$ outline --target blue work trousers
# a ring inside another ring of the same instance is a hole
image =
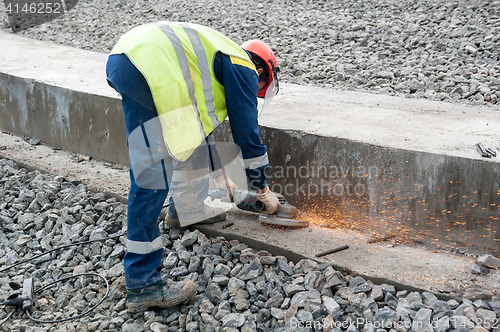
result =
[[[168,193],[168,181],[164,181],[163,189],[147,189],[138,185],[131,166],[130,171],[130,178],[131,184],[128,199],[127,232],[127,244],[128,250],[124,258],[124,264],[126,288],[133,289],[149,286],[161,280],[161,276],[157,269],[160,265],[163,252],[163,246],[161,242],[161,233],[157,223],[158,218]],[[108,82],[121,96],[127,135],[127,145],[131,133],[139,127],[144,128],[144,124],[158,116],[150,90],[146,81],[143,76],[128,59],[125,55],[111,55],[108,59],[106,70]],[[166,172],[165,163],[160,164],[145,170],[142,175],[146,176],[149,171],[154,172],[160,167]],[[146,136],[146,145],[150,146]],[[131,246],[137,249],[131,250]]]
[[[207,196],[209,182],[208,175],[210,171],[220,167],[220,161],[208,144],[204,144],[197,148],[186,162],[175,161],[169,154],[164,142],[157,111],[147,82],[140,71],[131,63],[126,55],[109,55],[106,70],[108,83],[121,95],[131,164],[130,171],[130,179],[131,183],[128,200],[127,233],[127,252],[124,258],[125,279],[127,289],[142,288],[153,284],[162,278],[157,270],[161,262],[163,247],[157,221],[170,187],[172,196],[170,200],[169,209],[174,216],[178,214],[173,201],[181,202],[181,213],[193,220],[202,220],[204,211],[204,200]],[[208,136],[206,142],[210,141]]]

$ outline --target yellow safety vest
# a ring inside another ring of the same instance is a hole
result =
[[[235,58],[242,65],[256,70],[247,53],[238,45],[213,29],[195,24],[164,22],[142,25],[133,29],[121,37],[110,54],[125,54],[143,75],[148,83],[159,116],[165,142],[173,158],[184,162],[201,143],[227,116],[224,88],[216,79],[213,69],[215,55],[219,51]]]

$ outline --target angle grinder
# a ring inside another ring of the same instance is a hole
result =
[[[289,203],[283,195],[276,193],[274,193],[277,197],[279,201],[278,209],[273,215],[259,214],[259,221],[266,224],[276,225],[290,227],[308,227],[309,223],[306,221],[293,219],[298,216],[298,209]],[[239,209],[251,212],[260,213],[264,210],[264,203],[257,199],[257,192],[250,190],[232,190],[233,198],[234,202]],[[213,190],[209,192],[208,196],[213,199],[221,199],[229,196],[228,195],[227,190]]]

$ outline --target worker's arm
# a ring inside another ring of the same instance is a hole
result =
[[[267,180],[266,171],[269,166],[266,146],[261,141],[259,134],[257,102],[258,82],[258,75],[253,65],[247,66],[245,61],[222,54],[218,53],[216,59],[214,68],[216,73],[216,77],[225,88],[226,104],[231,129],[234,140],[241,150],[244,161],[246,173],[249,180],[250,187],[259,191],[265,191],[267,184]],[[221,69],[223,75],[217,75]]]

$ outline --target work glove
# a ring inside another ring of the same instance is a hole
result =
[[[238,189],[238,188],[234,182],[228,177],[226,173],[221,173],[223,174],[219,176],[214,179],[216,184],[217,189],[222,190],[228,190],[228,185],[231,192],[232,195],[235,192],[233,191]],[[229,197],[229,193],[228,192],[228,196],[224,197],[221,201],[227,203],[231,203],[231,201]]]
[[[270,190],[268,186],[266,186],[266,191],[263,193],[258,193],[256,198],[264,204],[264,209],[260,212],[263,214],[272,214],[277,211],[279,204],[279,200],[275,194]]]

